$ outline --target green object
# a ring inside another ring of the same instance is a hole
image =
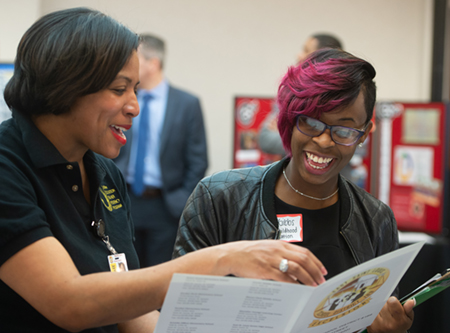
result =
[[[410,299],[415,298],[416,302],[415,307],[432,297],[441,292],[450,286],[450,269],[446,269],[448,270],[442,275],[438,274],[423,285],[414,291],[410,294],[400,300],[403,304]]]
[[[399,300],[403,304],[411,299],[415,299],[416,301],[415,307],[449,287],[450,287],[450,269],[447,269],[444,273],[440,274],[440,273],[437,274],[420,286]],[[367,333],[367,329],[364,330],[359,333]]]

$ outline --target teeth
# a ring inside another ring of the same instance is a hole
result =
[[[310,164],[311,167],[315,169],[323,169],[327,166],[320,167],[313,165]]]
[[[319,164],[326,164],[323,166],[317,166],[311,165],[313,168],[320,169],[324,168],[329,163],[334,159],[332,158],[327,158],[319,157],[310,153],[307,152],[306,154],[309,160]]]
[[[124,132],[128,131],[124,128],[116,125],[112,125],[112,127],[113,127],[120,131]]]

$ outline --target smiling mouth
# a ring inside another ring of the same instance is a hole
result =
[[[125,136],[124,132],[126,132],[131,126],[128,127],[128,128],[120,126],[115,125],[111,125],[110,128],[113,135],[116,139],[121,145],[125,145],[127,140],[126,136]]]
[[[308,152],[306,152],[307,160],[308,163],[312,168],[317,169],[324,169],[329,166],[329,165],[333,160],[333,158],[320,157]]]
[[[110,127],[112,128],[113,132],[120,136],[120,137],[125,138],[125,136],[124,131],[125,133],[127,129],[124,128],[116,125],[111,125]]]

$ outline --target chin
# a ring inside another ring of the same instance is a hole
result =
[[[118,149],[113,149],[106,151],[98,151],[97,153],[105,157],[106,158],[112,159],[116,158],[119,154],[120,152],[120,148]]]

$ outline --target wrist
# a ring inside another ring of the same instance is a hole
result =
[[[195,271],[202,271],[204,274],[211,275],[225,276],[233,273],[231,271],[231,266],[230,252],[228,244],[223,244],[201,249],[194,252],[194,253],[199,255],[199,259],[194,262]],[[201,264],[202,268],[199,267]]]

